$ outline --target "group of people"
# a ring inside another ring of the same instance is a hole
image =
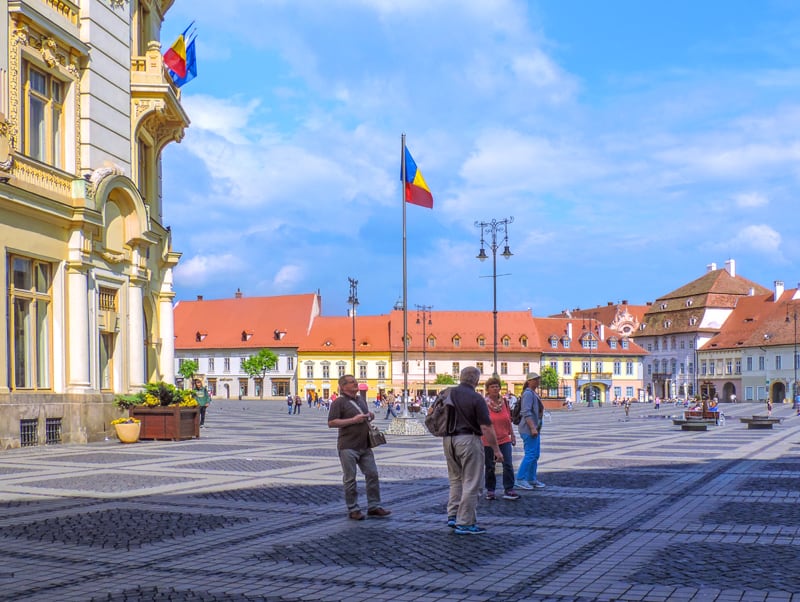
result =
[[[445,392],[452,407],[452,420],[442,444],[448,470],[449,492],[447,507],[447,524],[457,534],[481,534],[487,532],[477,522],[477,506],[481,490],[485,488],[487,500],[497,500],[496,463],[502,464],[503,499],[512,501],[521,498],[515,489],[530,490],[546,487],[537,477],[538,463],[540,455],[540,434],[544,412],[542,401],[536,392],[540,378],[537,373],[528,373],[520,401],[521,407],[518,431],[523,443],[524,455],[515,476],[512,453],[516,440],[511,414],[512,404],[500,393],[502,386],[500,378],[492,377],[486,381],[486,398],[476,391],[481,375],[477,367],[465,367],[460,374],[460,384]],[[382,507],[378,472],[373,452],[369,445],[369,424],[375,416],[358,394],[358,382],[351,374],[339,378],[340,396],[331,404],[328,416],[328,427],[338,429],[337,447],[343,474],[345,500],[349,519],[362,520],[367,517],[386,518],[392,513]],[[363,473],[366,483],[367,510],[365,515],[359,504],[356,485],[357,468]]]

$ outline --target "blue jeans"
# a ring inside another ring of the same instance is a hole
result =
[[[523,440],[524,448],[524,456],[517,473],[517,480],[527,481],[532,483],[537,480],[537,476],[538,460],[540,456],[540,448],[541,442],[540,434],[534,437],[529,434],[522,433],[521,436]]]
[[[503,472],[503,487],[505,492],[513,489],[514,485],[514,473],[512,461],[512,445],[510,441],[499,445],[500,450],[503,456],[502,468]],[[488,492],[496,490],[496,478],[494,452],[491,447],[484,447],[485,459],[485,486]]]

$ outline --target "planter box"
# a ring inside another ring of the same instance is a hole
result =
[[[199,411],[197,407],[160,406],[152,407],[137,407],[130,408],[130,416],[138,419],[142,422],[139,436],[139,440],[183,440],[195,438],[199,438]]]
[[[555,398],[547,397],[548,398],[542,397],[541,399],[545,409],[550,411],[553,410],[562,410],[566,409],[566,398],[560,397],[553,397]]]

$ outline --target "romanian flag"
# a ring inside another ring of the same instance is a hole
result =
[[[406,202],[433,209],[433,198],[430,190],[408,149],[405,147],[405,178],[404,185]]]
[[[187,34],[194,23],[193,21],[186,30],[180,35],[169,49],[163,54],[163,61],[169,70],[174,82],[179,87],[191,80],[197,75],[197,70],[195,50],[195,40],[193,39],[187,44]]]

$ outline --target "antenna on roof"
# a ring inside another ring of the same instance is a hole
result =
[[[396,301],[393,307],[394,310],[403,310],[404,308],[402,297]]]

